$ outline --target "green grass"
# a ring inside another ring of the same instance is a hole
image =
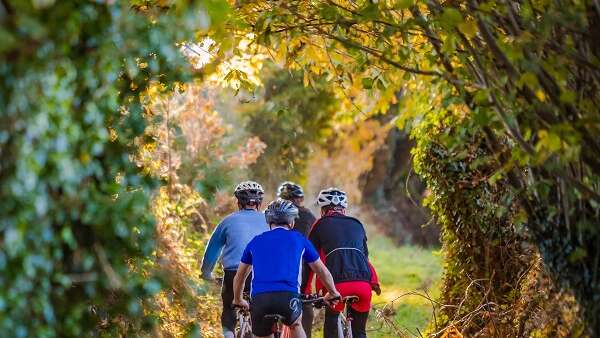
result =
[[[438,252],[433,250],[414,246],[397,246],[387,237],[377,234],[371,234],[369,239],[370,259],[377,270],[383,293],[379,296],[374,296],[373,302],[375,310],[370,317],[369,328],[374,330],[369,333],[369,337],[392,337],[397,336],[387,323],[383,328],[378,329],[384,321],[380,318],[384,307],[392,311],[385,311],[386,315],[405,335],[418,337],[417,328],[422,332],[431,318],[431,304],[427,299],[414,295],[403,295],[409,292],[426,290],[429,295],[435,298],[439,295],[439,288],[442,271],[442,262]]]
[[[406,336],[411,337],[420,337],[416,328],[422,332],[427,325],[431,317],[431,305],[428,300],[419,296],[411,295],[401,296],[409,292],[426,290],[434,299],[439,296],[439,289],[442,270],[442,261],[437,251],[416,246],[398,246],[385,236],[377,233],[369,233],[369,241],[370,259],[377,271],[383,293],[379,296],[374,295],[373,304],[374,308],[371,312],[368,325],[368,334],[369,338],[382,337],[398,337],[397,330],[391,328],[392,324],[386,324],[382,317],[382,313],[386,313],[386,318]],[[322,337],[322,318],[314,325],[313,337]],[[381,311],[386,307],[388,311]]]

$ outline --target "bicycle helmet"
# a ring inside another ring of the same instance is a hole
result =
[[[268,224],[292,224],[298,216],[298,208],[291,202],[287,200],[279,198],[268,205],[265,211],[265,217]]]
[[[261,203],[264,195],[264,190],[261,185],[256,182],[252,181],[245,181],[238,184],[235,189],[234,195],[242,205],[246,205],[249,203],[254,203],[258,204]]]
[[[327,189],[321,190],[317,198],[317,205],[320,207],[327,207],[327,206],[347,208],[348,205],[347,196],[345,192],[336,188],[331,187]]]
[[[300,198],[304,197],[304,193],[302,187],[292,182],[288,181],[282,183],[281,184],[278,189],[278,197],[284,199],[289,200],[293,198]]]

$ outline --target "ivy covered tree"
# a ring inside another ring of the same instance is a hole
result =
[[[153,186],[152,180],[140,175],[130,160],[132,141],[145,127],[138,95],[154,81],[170,84],[190,73],[176,43],[192,38],[225,12],[227,6],[191,1],[8,1],[0,1],[0,195],[2,201],[0,209],[0,332],[15,337],[61,337],[88,336],[96,328],[116,329],[118,321],[104,319],[127,316],[129,328],[151,323],[151,317],[144,316],[139,299],[159,291],[158,280],[132,272],[138,258],[150,255],[153,249],[154,222],[148,217],[146,188]]]

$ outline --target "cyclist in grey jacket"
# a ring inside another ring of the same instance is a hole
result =
[[[232,308],[233,295],[233,280],[236,273],[244,250],[248,243],[257,235],[269,230],[263,213],[259,211],[263,199],[264,191],[260,184],[252,181],[239,183],[235,190],[235,195],[238,200],[238,206],[240,210],[225,217],[215,229],[209,241],[204,254],[201,270],[202,279],[213,280],[212,272],[219,258],[223,267],[224,275],[221,293],[223,308],[221,319],[224,338],[234,337],[235,319],[235,314]],[[250,278],[246,282],[246,289],[249,290]]]

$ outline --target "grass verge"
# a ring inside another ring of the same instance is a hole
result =
[[[391,239],[379,234],[371,234],[369,239],[370,259],[377,270],[380,281],[382,292],[380,296],[374,296],[373,302],[374,306],[369,323],[369,337],[397,337],[400,332],[405,336],[412,337],[420,337],[418,331],[422,332],[432,317],[432,307],[430,301],[420,296],[408,294],[414,291],[428,294],[435,299],[439,296],[439,289],[442,272],[442,262],[439,252],[434,249],[424,248],[416,246],[397,246]]]

